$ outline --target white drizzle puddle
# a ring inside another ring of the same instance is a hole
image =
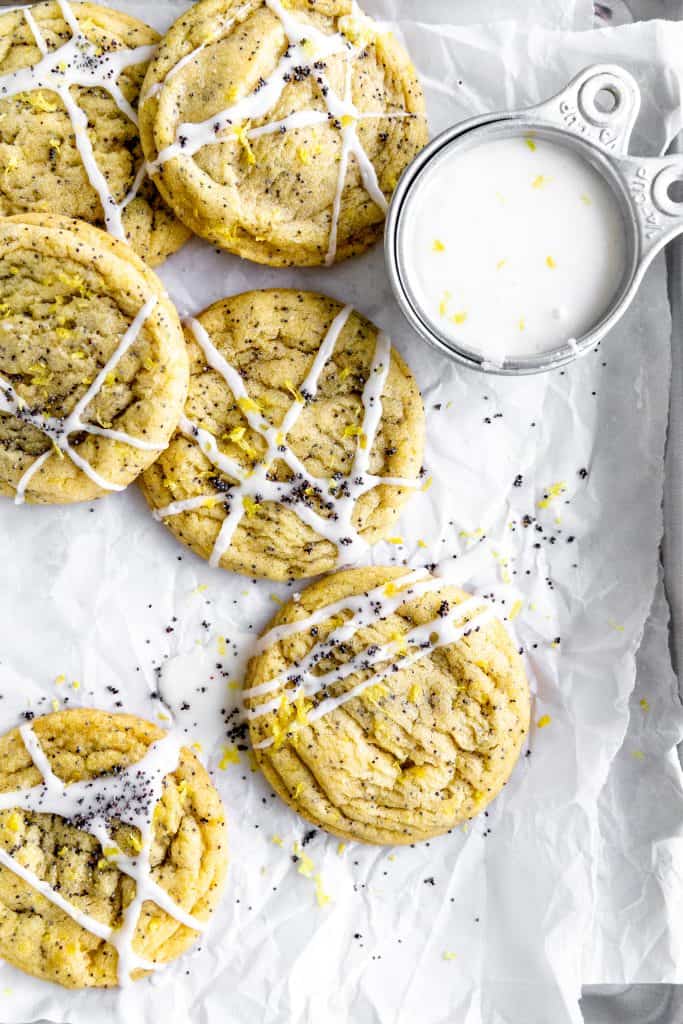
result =
[[[279,427],[272,426],[259,412],[249,398],[241,376],[216,349],[202,325],[192,318],[187,322],[209,365],[221,376],[233,394],[250,426],[267,444],[266,450],[253,470],[246,470],[236,461],[220,451],[215,437],[183,415],[178,428],[184,436],[198,444],[205,456],[216,469],[236,482],[227,495],[205,494],[172,503],[153,512],[157,521],[203,507],[225,503],[227,512],[210,559],[210,564],[216,568],[231,544],[236,530],[246,513],[245,498],[257,503],[274,502],[289,506],[303,522],[343,551],[345,563],[356,560],[369,546],[352,523],[355,505],[360,496],[380,485],[416,488],[420,481],[393,477],[379,477],[368,472],[373,447],[382,418],[382,395],[390,367],[391,345],[387,336],[380,331],[362,397],[364,416],[352,465],[348,477],[326,481],[311,475],[287,443],[287,438],[306,405],[296,397]],[[299,390],[301,396],[312,400],[316,396],[321,375],[334,350],[338,338],[352,311],[348,305],[335,317]],[[290,481],[278,482],[269,478],[270,467],[277,461],[284,462],[294,476]],[[311,506],[312,493],[331,515],[321,515]]]
[[[399,671],[407,669],[439,648],[456,643],[494,619],[496,612],[483,600],[475,596],[445,609],[436,619],[410,629],[397,640],[368,646],[346,662],[321,674],[314,674],[314,668],[340,645],[346,643],[361,629],[393,614],[407,601],[444,588],[444,580],[423,576],[423,570],[417,570],[398,579],[389,593],[386,583],[362,595],[353,595],[322,608],[295,622],[274,627],[259,640],[255,650],[257,656],[285,638],[308,631],[341,612],[350,611],[352,616],[311,648],[307,655],[282,673],[244,691],[242,699],[249,700],[289,687],[279,697],[248,709],[245,715],[249,721],[278,711],[283,702],[291,704],[302,698],[315,697],[351,676],[384,665],[375,672],[338,696],[326,696],[305,716],[306,724],[320,719]],[[256,743],[256,749],[264,749],[274,744],[274,736]]]
[[[350,157],[355,156],[364,189],[383,214],[387,212],[388,202],[380,186],[374,164],[365,151],[357,131],[358,122],[365,119],[391,119],[416,117],[408,111],[390,112],[360,112],[351,99],[352,63],[363,48],[355,48],[339,33],[325,34],[310,24],[297,21],[279,0],[265,0],[266,5],[281,23],[289,45],[274,70],[260,85],[258,89],[217,114],[201,122],[185,122],[178,127],[174,142],[161,151],[149,166],[150,175],[156,174],[167,161],[182,156],[192,156],[205,146],[223,142],[244,122],[264,117],[275,107],[291,77],[302,69],[313,70],[318,91],[326,106],[326,110],[299,110],[282,119],[251,129],[246,133],[249,140],[269,134],[330,123],[341,131],[341,145],[338,174],[325,264],[332,265],[336,259],[340,213]],[[318,65],[326,58],[342,54],[345,62],[343,98],[337,94]],[[177,63],[162,82],[156,84],[144,98],[157,95],[177,72],[201,52],[208,43],[204,43]]]
[[[143,759],[113,775],[104,776],[67,785],[55,775],[31,725],[20,727],[21,737],[36,767],[43,777],[43,782],[35,787],[0,793],[0,810],[22,809],[29,812],[58,815],[98,840],[103,850],[113,848],[118,850],[111,863],[136,882],[136,894],[124,912],[121,927],[114,929],[82,911],[5,851],[0,848],[0,863],[28,883],[85,929],[111,944],[118,953],[118,983],[123,986],[131,982],[130,973],[138,969],[155,970],[158,965],[139,956],[131,947],[144,901],[150,900],[180,923],[201,932],[207,925],[183,909],[152,877],[150,859],[154,811],[162,795],[164,779],[178,767],[182,740],[171,732],[149,747]],[[139,829],[141,850],[133,858],[118,849],[110,830],[110,820],[114,818]]]
[[[112,98],[121,112],[137,127],[138,121],[137,114],[120,89],[118,79],[122,71],[131,66],[148,62],[156,51],[156,46],[142,46],[132,49],[124,48],[100,53],[98,49],[84,34],[67,0],[57,0],[62,15],[72,33],[72,38],[55,50],[50,50],[30,9],[24,9],[23,14],[43,58],[37,64],[0,76],[0,100],[10,98],[18,94],[43,89],[50,90],[59,96],[71,121],[77,146],[88,180],[99,196],[107,230],[115,237],[125,241],[125,232],[122,219],[123,212],[138,192],[146,172],[144,162],[137,173],[131,189],[121,202],[117,202],[96,159],[87,130],[88,118],[71,94],[71,86],[104,89]]]
[[[71,446],[69,438],[72,434],[81,432],[105,437],[144,451],[162,451],[163,446],[134,437],[123,432],[84,422],[82,417],[108,377],[138,338],[139,332],[157,304],[157,298],[152,296],[145,304],[125,333],[115,351],[68,416],[62,418],[31,412],[27,407],[25,400],[19,396],[10,382],[0,375],[0,410],[36,428],[52,442],[53,447],[35,460],[21,478],[16,487],[15,504],[23,504],[27,488],[32,478],[55,451],[64,454],[98,486],[108,491],[122,491],[126,487],[106,480]]]

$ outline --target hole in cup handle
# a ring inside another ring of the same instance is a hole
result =
[[[638,223],[640,239],[640,262],[647,265],[658,251],[672,239],[683,232],[683,157],[670,156],[661,158],[628,158],[617,161],[633,203]]]
[[[547,122],[581,136],[616,154],[625,154],[640,106],[640,93],[636,81],[629,72],[617,65],[593,65],[584,69],[558,94],[533,109],[535,114]]]

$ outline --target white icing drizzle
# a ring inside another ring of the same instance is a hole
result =
[[[297,395],[279,427],[271,426],[250,400],[241,376],[216,349],[203,326],[197,320],[189,319],[188,324],[210,367],[220,375],[230,389],[249,425],[266,443],[266,450],[253,470],[246,470],[236,461],[220,451],[215,437],[183,415],[178,428],[184,436],[197,443],[211,464],[235,482],[227,495],[206,494],[175,502],[153,512],[157,520],[222,503],[226,505],[227,514],[215,543],[209,563],[216,568],[229,548],[236,530],[246,513],[245,500],[280,503],[291,507],[297,516],[317,533],[343,550],[344,562],[355,561],[369,546],[353,524],[356,501],[364,494],[380,485],[416,488],[420,481],[394,477],[380,477],[368,472],[373,447],[382,417],[382,395],[390,367],[391,345],[386,335],[380,331],[362,397],[364,416],[351,468],[348,477],[326,481],[311,475],[287,443],[287,438],[305,407]],[[352,311],[348,305],[336,315],[299,390],[303,398],[315,399],[322,372]],[[271,467],[277,461],[284,462],[294,477],[282,483],[269,478]],[[323,516],[309,502],[312,491],[331,515]]]
[[[448,606],[433,620],[410,629],[396,639],[384,644],[373,644],[360,651],[349,660],[321,674],[315,674],[314,669],[340,646],[348,642],[362,628],[389,617],[408,601],[427,593],[443,590],[444,581],[433,577],[423,578],[420,569],[396,580],[388,591],[386,583],[362,595],[352,595],[317,610],[305,618],[272,628],[257,644],[255,654],[261,654],[283,639],[309,631],[319,624],[343,612],[351,612],[350,617],[323,640],[316,643],[302,659],[281,673],[243,692],[243,700],[249,700],[282,690],[278,697],[249,708],[245,714],[249,721],[278,711],[283,702],[290,704],[302,698],[328,693],[330,688],[352,676],[380,666],[378,670],[338,696],[325,696],[306,716],[307,724],[320,719],[399,671],[407,669],[439,648],[453,644],[490,622],[495,616],[494,610],[478,597],[471,597],[454,606]],[[269,737],[256,744],[256,749],[265,749],[273,744],[275,738]]]
[[[108,491],[122,491],[126,487],[104,479],[70,444],[69,438],[72,434],[81,432],[104,437],[127,444],[134,448],[147,451],[162,451],[164,446],[137,438],[120,431],[85,422],[83,417],[89,405],[97,395],[109,374],[113,371],[137,339],[140,331],[157,304],[157,298],[153,295],[144,305],[123,336],[117,348],[67,417],[62,418],[31,412],[27,407],[25,400],[19,396],[10,382],[0,375],[0,413],[6,413],[32,426],[49,438],[55,451],[65,455],[98,486]],[[48,450],[34,461],[21,478],[16,487],[15,504],[24,504],[26,491],[31,480],[52,454],[54,450]]]
[[[277,0],[265,0],[266,7],[279,19],[289,45],[273,71],[260,85],[258,89],[217,114],[201,122],[184,122],[178,127],[173,143],[163,149],[149,166],[149,174],[155,175],[167,161],[182,156],[190,157],[206,146],[224,142],[242,123],[266,116],[277,104],[294,69],[315,69],[314,79],[326,110],[298,110],[284,118],[248,130],[246,134],[250,140],[269,134],[330,123],[340,130],[341,144],[337,182],[333,204],[328,247],[325,262],[328,266],[334,263],[337,254],[339,222],[350,156],[356,157],[364,189],[383,214],[387,212],[388,202],[380,186],[374,164],[365,151],[357,131],[358,122],[365,119],[383,119],[410,118],[416,116],[407,111],[389,112],[360,112],[351,99],[352,64],[361,49],[352,47],[341,33],[325,34],[309,23],[300,22]],[[324,59],[341,54],[345,60],[343,97],[336,94],[326,75],[315,66]],[[162,82],[156,84],[144,98],[157,95],[174,75],[209,44],[204,43],[177,63]]]
[[[115,867],[136,881],[136,894],[124,912],[121,927],[114,929],[82,911],[0,847],[0,863],[29,884],[86,930],[111,944],[118,953],[118,980],[120,985],[129,984],[131,972],[137,970],[155,970],[158,965],[139,956],[131,947],[143,904],[148,899],[180,923],[196,931],[202,931],[207,925],[179,905],[152,877],[150,858],[154,811],[162,795],[164,779],[178,767],[182,740],[171,732],[149,747],[143,759],[112,775],[66,784],[53,771],[32,727],[27,724],[20,728],[21,737],[34,764],[42,776],[42,783],[31,788],[0,793],[0,810],[21,809],[34,813],[54,814],[75,823],[76,827],[97,839],[104,851],[115,848],[116,854],[109,854]],[[110,830],[110,819],[122,820],[140,831],[140,851],[133,858],[119,850]]]
[[[136,175],[132,188],[121,203],[117,202],[97,161],[87,130],[88,118],[71,94],[71,86],[104,89],[112,98],[121,112],[138,127],[137,114],[122,92],[118,82],[120,74],[128,67],[148,62],[155,53],[156,46],[142,46],[132,49],[122,48],[101,53],[81,30],[78,21],[67,0],[57,0],[62,15],[73,36],[58,49],[50,50],[30,9],[23,9],[24,18],[43,57],[38,63],[0,76],[0,100],[11,98],[17,94],[43,89],[57,93],[71,121],[77,146],[88,180],[97,193],[102,207],[107,230],[117,238],[125,240],[122,214],[139,189],[146,172],[144,163]]]

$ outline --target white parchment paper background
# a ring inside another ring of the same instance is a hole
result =
[[[634,307],[599,350],[569,369],[536,378],[503,380],[465,372],[425,347],[407,328],[392,300],[379,249],[332,271],[269,271],[214,252],[196,240],[167,264],[162,276],[182,312],[198,311],[222,295],[273,284],[312,287],[354,303],[388,331],[417,374],[428,412],[427,466],[435,485],[412,502],[398,529],[405,546],[379,545],[374,561],[443,562],[462,583],[495,592],[504,614],[520,594],[525,606],[514,624],[527,650],[536,693],[533,721],[549,714],[550,725],[532,729],[527,750],[505,791],[482,820],[428,845],[393,851],[350,845],[340,856],[337,842],[319,831],[306,846],[332,903],[318,908],[313,887],[290,857],[306,826],[271,795],[242,750],[239,763],[218,769],[226,737],[219,709],[235,699],[223,673],[238,680],[251,637],[273,614],[271,596],[288,590],[210,570],[155,525],[136,489],[88,507],[30,509],[0,503],[0,728],[9,728],[26,707],[49,711],[52,699],[159,715],[158,687],[171,703],[192,705],[177,720],[200,740],[228,808],[232,865],[225,901],[196,953],[127,993],[67,993],[0,966],[0,1018],[7,1024],[45,1017],[70,1024],[184,1021],[434,1024],[560,1024],[581,1021],[577,1002],[582,981],[679,980],[683,797],[674,746],[682,733],[682,720],[666,642],[666,606],[658,576],[663,460],[669,385],[670,326],[663,261],[652,267]],[[395,20],[425,81],[433,131],[480,111],[537,102],[591,61],[620,61],[636,75],[645,99],[634,143],[641,153],[660,153],[680,126],[683,27],[658,23],[588,33],[589,3],[371,0],[368,12]],[[121,5],[163,28],[184,3],[130,2]],[[538,507],[548,487],[562,481],[566,490],[545,508]],[[654,610],[640,654],[636,692],[636,655],[656,590]]]

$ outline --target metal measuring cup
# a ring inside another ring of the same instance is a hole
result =
[[[458,362],[482,371],[511,375],[541,372],[560,367],[589,352],[617,323],[631,303],[652,259],[671,239],[683,232],[683,157],[676,156],[657,158],[637,158],[626,153],[641,101],[637,81],[624,69],[615,65],[594,65],[583,70],[558,94],[536,106],[517,111],[493,113],[464,121],[439,134],[418,156],[405,171],[394,194],[386,222],[385,257],[392,288],[405,317],[422,337]],[[442,156],[498,138],[531,136],[560,144],[588,162],[600,174],[616,198],[623,222],[626,253],[624,273],[609,308],[590,331],[556,349],[491,364],[479,353],[459,345],[442,333],[437,322],[416,302],[407,267],[403,222],[403,214],[420,186],[423,172]]]

